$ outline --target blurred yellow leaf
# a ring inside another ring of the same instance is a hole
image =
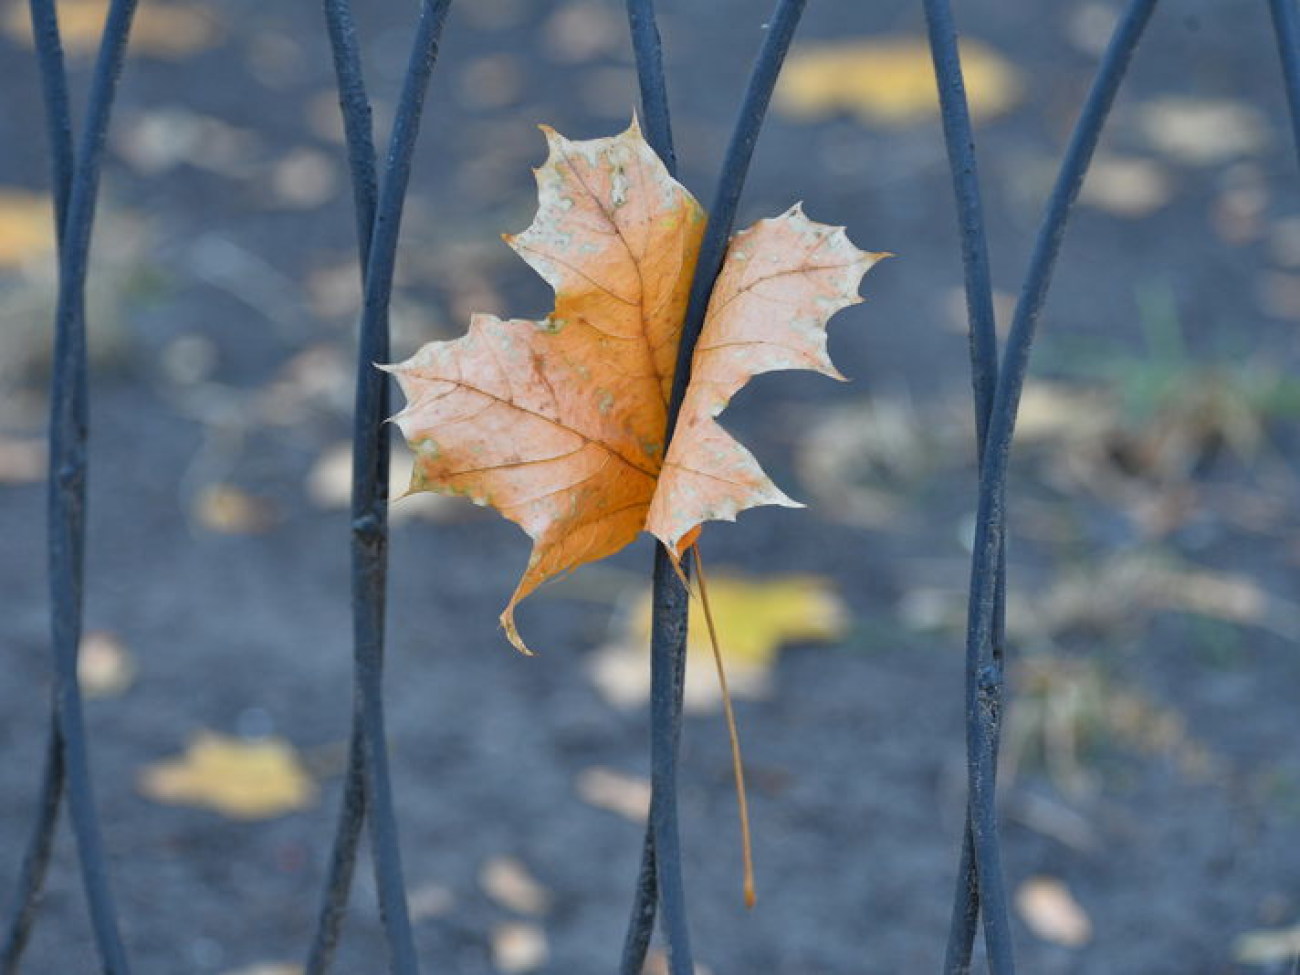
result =
[[[1065,947],[1078,948],[1087,944],[1092,938],[1092,927],[1090,919],[1061,880],[1047,876],[1035,876],[1022,883],[1016,893],[1016,908],[1027,926],[1040,939]]]
[[[796,119],[816,119],[842,112],[851,112],[867,124],[904,125],[925,121],[938,114],[938,97],[929,45],[921,37],[899,37],[800,46],[788,60],[775,93],[777,109]],[[972,116],[977,120],[1003,115],[1017,104],[1024,88],[1015,68],[992,49],[976,41],[963,41],[960,48],[967,96]]]
[[[170,60],[179,60],[214,45],[221,37],[220,24],[205,7],[194,4],[166,3],[149,3],[141,5],[134,19],[129,43],[132,53]],[[58,17],[64,49],[71,55],[91,54],[98,49],[108,7],[108,0],[59,0]],[[3,29],[8,36],[28,47],[32,46],[31,23],[26,3],[11,0],[3,15]]]
[[[827,579],[810,575],[779,576],[764,580],[709,573],[709,596],[732,692],[738,696],[759,697],[766,689],[768,672],[781,646],[792,642],[831,642],[843,637],[848,627],[849,613]],[[648,669],[644,663],[648,650],[651,620],[651,595],[648,588],[638,593],[623,631],[595,655],[594,675],[598,688],[610,703],[630,707],[648,698]],[[720,701],[704,613],[692,612],[688,640],[686,703],[691,709],[708,710]]]
[[[294,748],[282,740],[271,738],[248,740],[203,731],[196,736],[181,757],[152,764],[142,769],[138,778],[138,788],[142,795],[159,802],[211,809],[233,819],[252,820],[271,818],[307,807],[316,799],[316,788]]]
[[[19,267],[33,256],[46,254],[54,249],[54,221],[52,203],[48,196],[10,188],[0,188],[0,269]]]

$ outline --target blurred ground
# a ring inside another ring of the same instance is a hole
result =
[[[1294,940],[1240,937],[1300,922],[1300,761],[1294,748],[1300,661],[1297,321],[1300,317],[1300,190],[1267,16],[1228,0],[1192,0],[1158,12],[1103,142],[1096,172],[1069,232],[1037,350],[1012,477],[1011,621],[1015,658],[1005,781],[1006,859],[1024,971],[1091,975],[1292,971]],[[348,560],[337,451],[347,436],[356,280],[351,215],[325,38],[315,8],[241,1],[195,6],[147,3],[113,131],[96,242],[88,626],[99,632],[103,696],[88,705],[97,785],[127,940],[141,975],[215,975],[300,956],[318,902],[349,712]],[[907,58],[875,70],[852,58],[786,99],[761,139],[740,225],[803,200],[811,217],[845,225],[859,246],[898,253],[867,278],[868,300],[832,325],[832,350],[851,386],[808,375],[766,376],[744,392],[724,418],[807,511],[763,510],[706,533],[709,563],[755,576],[809,572],[828,578],[852,613],[848,634],[831,646],[795,645],[775,659],[763,696],[739,705],[751,785],[761,903],[743,911],[725,728],[711,710],[687,721],[682,820],[697,955],[714,975],[935,972],[942,955],[962,814],[961,618],[974,489],[958,248],[939,126],[909,92]],[[394,524],[389,699],[394,774],[421,953],[432,971],[607,973],[617,958],[639,851],[647,714],[608,702],[590,673],[651,560],[645,545],[555,587],[521,613],[539,660],[513,654],[495,625],[528,551],[518,529],[466,503],[425,507]],[[410,196],[394,321],[399,353],[462,330],[471,310],[542,315],[549,295],[497,237],[529,222],[542,121],[575,138],[610,134],[625,126],[635,97],[618,4],[481,0],[452,9]],[[0,519],[5,679],[0,685],[0,884],[11,885],[34,809],[49,687],[40,455],[52,276],[42,209],[48,189],[36,80],[18,0],[4,0],[0,64]],[[1010,306],[1052,174],[1115,6],[982,0],[957,5],[960,22],[996,61],[979,138],[997,286]],[[706,202],[767,3],[661,3],[683,179]],[[290,814],[252,822],[148,799],[141,768],[182,751],[199,730],[295,744],[310,778]],[[89,971],[95,966],[69,837],[63,835],[26,971]],[[811,3],[802,44],[923,34],[920,3]],[[358,11],[378,118],[386,121],[405,60],[411,4],[382,3]],[[385,970],[373,888],[362,870],[338,970],[361,975]],[[94,3],[61,5],[70,28]]]

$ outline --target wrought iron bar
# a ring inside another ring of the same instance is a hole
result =
[[[1040,228],[1004,352],[982,455],[975,541],[973,546],[967,640],[967,672],[977,676],[967,687],[967,751],[971,810],[989,810],[989,818],[972,816],[971,829],[981,909],[985,917],[989,967],[994,975],[1010,975],[1014,971],[1009,930],[999,931],[988,922],[1007,918],[1006,895],[1000,870],[999,839],[994,802],[996,791],[996,758],[1003,680],[1002,666],[993,658],[993,638],[997,616],[999,563],[1005,536],[1006,475],[1017,410],[1037,324],[1044,304],[1067,221],[1103,127],[1137,45],[1157,0],[1132,0],[1115,29],[1069,143]]]
[[[84,292],[103,150],[135,8],[135,0],[115,0],[109,8],[92,77],[80,147],[73,149],[70,102],[56,12],[51,0],[31,0],[32,20],[50,143],[59,273],[50,415],[50,450],[47,498],[53,663],[55,675],[51,725],[37,823],[21,869],[18,895],[0,961],[6,973],[16,971],[34,919],[36,902],[45,879],[62,795],[66,795],[95,941],[103,970],[110,975],[126,975],[130,969],[119,932],[93,794],[77,670],[82,621],[84,569],[88,403]]]
[[[35,920],[38,900],[44,885],[54,842],[65,783],[62,731],[56,706],[52,698],[45,760],[35,825],[21,864],[17,892],[0,954],[0,975],[15,975]],[[56,11],[52,0],[32,0],[29,6],[38,68],[41,78],[45,116],[50,152],[55,229],[59,253],[64,249],[66,219],[75,162],[70,105],[61,39]]]
[[[1300,155],[1300,17],[1295,0],[1271,0],[1271,10],[1275,33],[1282,65],[1294,140]]]
[[[326,0],[325,6],[339,86],[353,184],[365,299],[359,331],[354,429],[352,501],[352,575],[354,634],[354,723],[342,807],[321,914],[310,951],[309,972],[325,972],[332,958],[351,882],[362,820],[369,822],[373,865],[392,971],[405,975],[419,972],[405,889],[388,763],[382,687],[387,573],[387,503],[390,435],[385,421],[390,412],[389,379],[374,366],[390,359],[388,316],[401,219],[424,102],[450,0],[426,0],[422,5],[390,143],[382,183],[377,180],[369,102],[365,92],[353,20],[348,0]]]
[[[956,29],[948,0],[924,0],[929,39],[939,93],[944,136],[956,200],[965,282],[977,448],[977,457],[983,458],[991,409],[998,376],[998,349],[985,223],[983,217],[975,147],[960,59]],[[954,902],[944,965],[946,975],[969,973],[974,938],[980,914],[980,887],[972,821],[982,818],[985,830],[996,829],[995,793],[989,792],[982,808],[975,808],[968,799]],[[1002,666],[1005,629],[1005,545],[999,551],[996,567],[996,593],[990,663]],[[1005,914],[996,918],[990,910],[985,916],[991,955],[1010,952],[1009,924]],[[981,735],[991,743],[994,763],[998,749],[997,729],[984,727]],[[967,690],[978,680],[979,672],[967,667]],[[1000,869],[995,863],[986,869]]]
[[[677,166],[672,136],[670,111],[662,60],[662,47],[652,0],[627,0],[630,33],[637,69],[645,135],[648,143],[661,159],[670,175],[677,177]],[[619,968],[621,975],[641,975],[654,927],[658,904],[658,864],[655,852],[655,832],[660,818],[652,813],[647,820],[631,916],[625,936]],[[672,714],[680,714],[684,687],[684,655],[683,651],[672,675],[672,701],[661,703],[660,709]],[[656,546],[651,577],[657,581],[666,569],[671,569],[664,551]],[[655,589],[654,606],[663,598],[682,599],[680,593]],[[683,608],[669,607],[669,612],[686,612],[684,598]]]
[[[360,276],[364,285],[378,196],[378,181],[371,106],[366,92],[356,28],[350,4],[347,0],[325,0],[324,10],[338,87],[354,201]],[[361,695],[354,685],[352,723],[340,811],[320,910],[305,966],[305,975],[325,975],[334,957],[352,885],[359,844],[366,818],[365,729]]]
[[[642,107],[643,125],[648,143],[662,159],[670,175],[676,176],[677,166],[672,134],[666,83],[664,74],[661,42],[654,11],[653,0],[627,0],[628,17],[638,76],[638,84]]]
[[[651,760],[652,800],[650,815],[650,838],[646,841],[621,968],[624,975],[639,971],[657,908],[662,917],[670,975],[690,975],[694,972],[682,879],[676,786],[689,604],[686,586],[660,545],[655,554],[651,648]],[[689,380],[691,362],[713,288],[723,260],[753,152],[777,79],[807,0],[778,0],[750,77],[727,150],[693,278],[670,396],[665,448],[670,441]],[[638,62],[655,57],[656,48],[638,45]],[[666,101],[661,92],[648,98],[643,89],[643,102]],[[642,69],[638,76],[653,78],[653,72]]]

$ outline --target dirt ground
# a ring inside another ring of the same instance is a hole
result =
[[[1192,0],[1158,11],[1103,141],[1098,170],[1070,227],[1036,352],[1011,483],[1012,689],[1002,812],[1020,970],[1038,975],[1209,975],[1293,972],[1300,941],[1300,753],[1296,753],[1299,619],[1300,183],[1267,13],[1229,0]],[[230,1],[192,9],[177,1],[143,8],[202,15],[145,33],[123,82],[106,169],[91,306],[94,353],[87,623],[130,653],[134,680],[87,705],[96,785],[127,944],[139,975],[218,975],[301,958],[318,903],[350,713],[347,524],[327,459],[348,437],[356,295],[353,230],[325,36],[315,6]],[[743,909],[728,744],[716,710],[686,721],[681,820],[697,958],[713,975],[889,975],[938,970],[951,906],[963,802],[961,613],[975,492],[967,362],[951,190],[937,119],[918,109],[892,123],[841,109],[808,115],[777,106],[759,144],[739,226],[802,201],[812,218],[843,225],[859,246],[898,254],[867,277],[866,300],[833,323],[831,349],[850,385],[803,373],[762,377],[738,397],[724,420],[807,510],[761,509],[705,534],[710,564],[759,577],[808,572],[831,580],[853,622],[833,645],[792,644],[775,660],[765,695],[738,704],[751,786],[760,904]],[[614,706],[591,679],[592,666],[652,561],[645,542],[533,599],[519,614],[538,659],[511,652],[495,622],[528,556],[525,536],[492,513],[456,501],[393,524],[388,702],[396,798],[421,956],[427,972],[609,973],[616,964],[639,855],[641,827],[580,789],[593,768],[616,770],[626,807],[648,773],[646,708]],[[478,0],[454,6],[434,79],[408,209],[394,318],[397,352],[461,333],[471,310],[543,316],[549,293],[498,239],[530,220],[542,121],[577,139],[620,131],[636,101],[619,4],[570,0]],[[26,459],[43,430],[51,277],[48,254],[5,262],[0,246],[0,593],[0,896],[8,898],[34,811],[50,687],[42,489]],[[1054,168],[1089,80],[1113,3],[959,2],[959,24],[1012,65],[1020,83],[977,129],[998,292],[1011,304]],[[683,181],[706,203],[768,3],[661,2]],[[249,823],[144,797],[138,770],[179,752],[203,728],[252,739],[275,734],[300,749],[320,794],[299,811]],[[0,61],[0,189],[48,193],[36,76],[14,0],[4,0]],[[71,838],[64,830],[25,971],[43,975],[96,969]],[[924,34],[920,3],[810,3],[802,44]],[[405,60],[413,4],[360,4],[365,53],[380,125],[388,121]],[[374,888],[362,866],[337,971],[365,975],[386,970]],[[484,864],[516,860],[548,896],[531,905],[484,889]],[[512,964],[503,944],[540,933],[548,952]],[[901,71],[867,80],[896,98]],[[88,59],[73,56],[79,91]]]

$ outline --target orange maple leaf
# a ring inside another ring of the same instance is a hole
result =
[[[841,379],[827,356],[825,324],[834,312],[859,301],[857,283],[882,255],[859,251],[841,229],[809,221],[798,207],[733,236],[710,303],[672,445],[664,457],[669,396],[688,295],[706,219],[700,205],[667,172],[634,123],[615,137],[573,142],[544,127],[550,155],[537,172],[539,211],[527,231],[504,239],[555,289],[555,310],[541,322],[476,314],[462,339],[428,343],[408,361],[390,368],[409,401],[395,419],[416,456],[409,492],[428,490],[465,495],[518,523],[535,540],[528,566],[500,619],[511,644],[528,653],[513,620],[515,606],[545,580],[618,551],[645,529],[680,557],[705,520],[733,520],[738,511],[764,504],[796,505],[767,478],[753,456],[713,421],[737,390],[757,373],[807,367]]]

